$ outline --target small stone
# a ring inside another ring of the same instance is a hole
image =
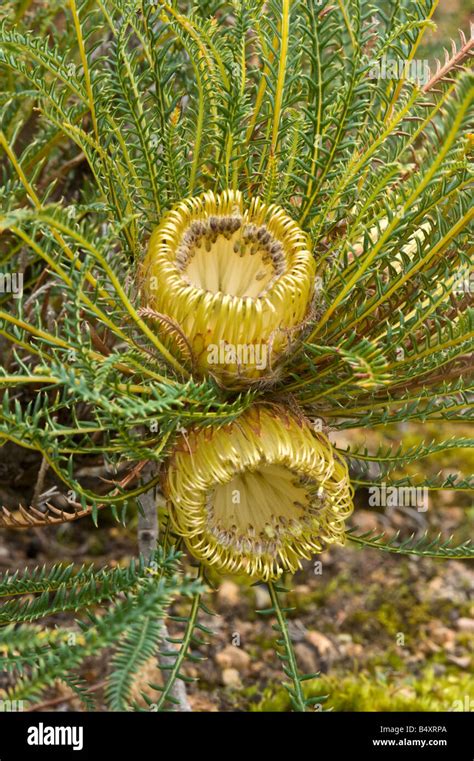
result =
[[[294,647],[300,669],[306,674],[314,673],[318,672],[319,668],[316,655],[311,647],[302,643],[298,643]]]
[[[336,635],[337,642],[344,645],[345,644],[349,644],[353,642],[353,639],[351,635],[347,633],[342,633],[338,635]]]
[[[454,631],[446,627],[439,626],[432,629],[432,637],[435,642],[439,644],[443,645],[448,649],[454,647],[455,639],[455,635]]]
[[[457,561],[451,561],[443,576],[436,576],[427,584],[420,588],[419,592],[421,600],[432,601],[437,601],[441,599],[449,600],[452,605],[463,605],[469,602],[472,597],[472,573],[469,569],[465,568],[461,562]]]
[[[470,656],[464,656],[460,657],[452,655],[448,655],[446,660],[454,664],[460,668],[464,670],[468,669],[471,664],[471,660]]]
[[[350,658],[355,658],[357,659],[362,658],[364,651],[364,647],[359,643],[348,643],[343,649],[344,655]]]
[[[311,594],[312,590],[310,586],[306,584],[297,584],[292,591],[292,594],[297,598],[305,597],[306,596]]]
[[[333,657],[336,651],[334,645],[329,638],[317,631],[308,631],[305,637],[306,641],[316,649],[321,657],[325,658],[329,658]]]
[[[433,640],[427,639],[420,648],[423,652],[436,653],[437,653],[441,652],[443,648],[436,644]]]
[[[239,673],[236,669],[232,668],[225,668],[222,673],[222,683],[227,687],[238,689],[242,687],[242,684]]]
[[[461,617],[457,621],[457,626],[460,631],[472,633],[474,632],[474,619],[472,618]]]
[[[257,609],[268,609],[272,606],[270,595],[265,586],[258,585],[253,588],[255,595],[255,604]]]
[[[362,509],[357,512],[357,526],[361,533],[367,531],[374,530],[377,526],[377,517],[372,510],[372,512]]]
[[[233,608],[238,606],[241,600],[239,586],[233,582],[226,580],[221,585],[217,593],[217,600],[219,607],[226,608]]]
[[[250,657],[242,648],[232,645],[228,645],[216,655],[215,659],[217,663],[223,671],[231,669],[235,670],[238,672],[243,673],[248,670],[250,663]]]
[[[296,618],[288,621],[288,629],[290,637],[293,642],[302,642],[305,640],[306,632],[306,628],[300,619]]]
[[[197,713],[201,712],[205,713],[212,712],[218,712],[219,710],[218,706],[214,702],[209,699],[209,697],[201,692],[196,693],[189,695],[189,702],[191,706],[193,712]]]

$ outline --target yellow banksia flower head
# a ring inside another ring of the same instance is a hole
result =
[[[165,215],[161,223],[152,235],[142,271],[142,290],[146,312],[151,318],[155,312],[157,329],[163,331],[170,350],[180,353],[199,375],[212,374],[225,386],[238,386],[273,377],[278,359],[287,352],[299,334],[309,311],[314,286],[315,266],[306,235],[282,209],[274,205],[268,206],[255,197],[246,209],[240,192],[226,191],[219,195],[210,192],[183,201]]]
[[[183,537],[191,554],[225,573],[242,573],[264,580],[277,578],[284,571],[294,572],[301,567],[301,560],[321,551],[326,544],[344,543],[344,524],[354,507],[346,462],[339,457],[324,434],[314,432],[309,422],[278,406],[256,405],[245,412],[235,421],[219,428],[194,429],[181,437],[171,455],[165,478],[164,488],[173,525],[177,533]]]

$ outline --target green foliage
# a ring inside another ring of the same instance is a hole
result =
[[[318,695],[309,697],[305,696],[304,687],[304,682],[314,679],[319,675],[315,674],[299,674],[297,662],[287,622],[286,615],[291,609],[282,606],[279,594],[288,592],[287,588],[268,582],[268,588],[272,604],[270,608],[258,610],[259,615],[272,615],[277,619],[272,628],[278,633],[276,654],[282,664],[282,669],[285,675],[290,681],[282,683],[288,694],[293,710],[300,712],[311,710],[314,705],[320,706],[327,699],[326,695]]]
[[[6,608],[9,624],[0,628],[0,648],[2,668],[11,671],[16,682],[7,694],[9,699],[24,700],[33,704],[57,680],[62,680],[80,696],[87,708],[91,706],[84,684],[75,672],[85,658],[98,657],[109,648],[113,648],[115,653],[106,691],[107,701],[112,709],[126,709],[133,677],[145,660],[153,657],[162,638],[163,619],[171,603],[177,596],[192,597],[201,593],[204,588],[201,580],[182,576],[176,571],[180,555],[173,549],[166,554],[161,550],[157,551],[149,566],[142,562],[126,570],[104,569],[95,572],[91,568],[77,574],[77,579],[67,571],[56,569],[50,577],[56,590],[48,607],[46,588],[34,603],[7,603]],[[82,613],[75,629],[47,629],[22,622],[48,617],[58,610],[69,610],[80,608]],[[2,595],[25,594],[22,589],[34,588],[36,576],[43,587],[45,583],[44,572],[22,579],[20,585],[11,577],[3,581]],[[99,615],[94,613],[93,608],[99,602],[108,607]],[[56,586],[63,576],[68,581]],[[2,624],[7,623],[2,614]],[[98,584],[103,588],[97,593]],[[64,583],[69,585],[67,592]]]
[[[126,464],[135,481],[134,463],[164,460],[176,431],[194,425],[219,425],[233,419],[268,390],[262,387],[236,396],[210,380],[195,380],[162,343],[140,307],[140,265],[150,233],[164,212],[182,198],[208,190],[240,189],[247,200],[256,195],[282,206],[307,232],[318,264],[317,292],[310,324],[272,391],[273,398],[291,397],[305,413],[338,430],[421,420],[465,421],[472,419],[472,313],[467,292],[457,289],[470,265],[472,134],[474,82],[472,72],[451,69],[433,85],[373,76],[375,66],[388,56],[412,62],[437,4],[434,0],[374,4],[365,0],[315,3],[283,0],[190,3],[158,0],[88,0],[34,4],[12,0],[0,8],[0,144],[4,154],[0,169],[0,265],[4,274],[25,274],[23,298],[0,294],[1,397],[0,438],[39,452],[69,493],[70,510],[34,509],[0,515],[0,525],[44,525],[90,515],[97,524],[99,510],[108,507],[125,522],[130,504],[160,481],[116,482],[107,494],[92,492],[77,477],[78,461],[101,458],[112,470]],[[151,576],[142,560],[125,570],[59,566],[0,579],[0,592],[7,600],[0,612],[0,646],[6,666],[21,676],[11,695],[34,700],[57,679],[63,680],[91,707],[90,698],[74,671],[84,658],[110,647],[116,649],[106,696],[112,709],[128,708],[133,675],[160,647],[171,661],[162,687],[156,686],[159,709],[173,707],[172,689],[199,638],[202,582],[176,576],[176,556],[158,556],[159,573]],[[399,467],[447,448],[470,446],[471,441],[455,436],[450,441],[391,451],[347,451],[348,459],[380,463],[380,480],[358,480],[359,485],[378,484]],[[384,551],[443,557],[473,557],[467,545],[453,546],[442,540],[401,541],[350,531],[351,541]],[[277,588],[271,586],[272,615],[276,616],[282,663],[293,708],[307,708]],[[188,595],[192,606],[176,651],[162,642],[161,623],[172,598]],[[73,649],[56,630],[39,628],[30,622],[62,611],[90,612]],[[456,474],[419,481],[397,475],[388,485],[470,489],[471,481]],[[92,609],[108,603],[107,612],[96,617]]]
[[[418,539],[413,535],[400,542],[400,531],[387,540],[384,532],[380,533],[374,530],[358,533],[356,527],[347,532],[348,540],[363,547],[368,547],[392,553],[403,555],[414,555],[422,557],[469,559],[474,558],[474,548],[470,539],[454,547],[452,537],[445,540],[439,535],[433,539],[429,538],[426,533]]]
[[[142,697],[149,708],[154,711],[163,711],[172,709],[179,702],[173,695],[173,689],[178,679],[186,683],[194,682],[195,678],[184,675],[181,670],[185,662],[196,663],[204,659],[202,655],[191,651],[191,647],[204,646],[208,644],[203,638],[203,634],[207,636],[213,635],[213,631],[199,620],[199,613],[213,615],[202,599],[202,595],[199,590],[193,597],[189,612],[186,616],[178,615],[171,615],[170,620],[184,627],[183,633],[180,637],[166,635],[163,639],[163,645],[160,651],[160,667],[164,676],[164,685],[149,684],[158,693],[158,697],[155,701],[148,695],[142,693]],[[199,576],[203,581],[204,577],[201,569]]]

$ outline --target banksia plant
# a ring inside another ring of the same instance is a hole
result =
[[[402,472],[405,467],[437,453],[473,445],[455,426],[472,419],[471,201],[474,81],[468,65],[473,43],[464,37],[447,62],[422,81],[410,74],[438,3],[433,0],[401,3],[210,0],[195,7],[185,2],[96,0],[50,3],[13,1],[0,8],[0,136],[2,184],[0,195],[0,345],[2,349],[0,440],[37,453],[40,476],[31,504],[0,512],[0,526],[12,530],[61,525],[89,517],[96,526],[105,512],[125,524],[138,517],[140,559],[125,569],[59,565],[0,577],[2,667],[12,673],[8,698],[37,702],[47,686],[63,680],[90,709],[94,704],[80,677],[83,659],[113,650],[105,698],[112,710],[138,708],[131,698],[134,675],[156,655],[163,669],[162,685],[150,684],[143,699],[154,711],[184,706],[187,661],[200,658],[208,586],[226,573],[267,584],[283,667],[292,707],[303,712],[322,699],[308,696],[294,654],[284,599],[288,577],[332,544],[349,543],[395,554],[442,558],[473,558],[467,541],[361,531],[351,521],[354,489],[470,490],[473,481],[458,472],[425,479]],[[382,432],[386,424],[439,421],[452,425],[453,436],[415,446],[366,448],[364,431]],[[74,649],[67,644],[72,629],[48,627],[49,616],[70,611],[79,620]],[[386,58],[404,61],[398,76],[386,78]],[[94,485],[83,476],[85,466],[98,467],[103,477]],[[354,431],[361,443],[350,448],[340,443],[344,431]],[[158,532],[156,490],[167,497]],[[181,630],[180,637],[167,634],[168,621]]]

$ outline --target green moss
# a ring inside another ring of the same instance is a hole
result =
[[[257,684],[252,684],[254,685],[247,686],[240,690],[240,695],[242,699],[246,699],[253,700],[256,696],[260,695],[260,689]]]
[[[474,696],[474,678],[467,674],[449,673],[442,676],[436,676],[432,667],[427,667],[418,678],[378,672],[372,677],[354,674],[341,677],[335,675],[327,676],[308,682],[306,686],[307,697],[329,694],[329,698],[324,705],[324,710],[365,712],[378,711],[394,712],[399,711],[455,711],[464,710],[469,704],[470,696]],[[265,711],[278,712],[290,710],[288,695],[284,689],[276,685],[265,690],[261,701],[250,709],[254,711]]]
[[[408,584],[401,583],[398,587],[390,589],[390,601],[387,601],[387,590],[374,585],[369,590],[366,599],[366,606],[363,610],[359,610],[349,613],[345,621],[345,628],[353,633],[355,641],[363,642],[368,637],[385,634],[393,640],[398,633],[402,633],[407,637],[419,637],[421,626],[434,618],[445,619],[453,607],[449,600],[439,600],[431,602],[420,602],[414,599],[413,593]]]
[[[270,686],[263,691],[261,700],[259,703],[249,706],[249,712],[285,712],[290,710],[290,706],[288,694],[284,688],[278,687],[280,688]]]
[[[256,655],[263,650],[273,650],[275,647],[276,635],[270,637],[267,632],[255,635],[253,641],[254,642]],[[248,652],[251,654],[251,651]]]

